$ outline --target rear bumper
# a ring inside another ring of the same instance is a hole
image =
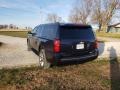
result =
[[[76,60],[74,61],[82,60],[86,60],[92,58],[97,57],[97,54],[93,54],[95,55],[88,55],[76,57],[71,57],[59,59],[62,61],[73,61]]]
[[[67,61],[79,61],[91,59],[94,59],[98,57],[98,54],[99,52],[97,48],[95,51],[96,52],[86,55],[81,56],[77,56],[73,57],[75,56],[69,57],[59,57],[59,56],[58,54],[55,58],[57,59],[55,60],[59,62],[60,60],[60,62]]]

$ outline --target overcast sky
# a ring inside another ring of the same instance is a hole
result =
[[[48,12],[49,13],[56,13],[63,18],[64,21],[67,21],[68,18],[67,18],[71,9],[71,7],[73,3],[76,0],[0,0],[0,24],[14,24],[24,26],[29,26],[34,27],[36,25],[42,23],[40,22],[44,23],[45,20],[44,19]]]

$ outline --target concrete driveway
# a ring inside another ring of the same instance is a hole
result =
[[[96,38],[100,41],[104,41],[113,42],[120,42],[120,39],[118,38],[114,38],[102,37],[98,37]]]
[[[26,38],[22,38],[16,37],[6,36],[0,35],[0,43],[1,41],[0,48],[0,68],[9,67],[18,67],[35,65],[39,65],[38,56],[31,51],[29,52],[27,51],[27,47]],[[103,58],[116,57],[120,57],[120,42],[106,42],[104,43],[99,43],[99,52],[100,50],[99,58]]]
[[[99,43],[99,58],[115,58],[120,57],[120,42],[107,42],[103,43]]]

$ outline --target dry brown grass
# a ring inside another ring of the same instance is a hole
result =
[[[27,36],[28,31],[0,31],[0,35],[5,35],[10,36],[19,37],[26,38]]]
[[[110,33],[100,32],[96,32],[96,34],[98,37],[102,37],[115,38],[120,38],[120,33]]]
[[[110,62],[108,61],[93,61],[91,62],[87,62],[82,64],[76,65],[67,66],[59,67],[55,67],[48,69],[45,70],[41,69],[38,67],[24,68],[20,69],[8,70],[4,69],[0,71],[0,89],[6,90],[6,89],[28,90],[90,90],[110,90],[111,88],[110,68]],[[118,83],[120,86],[120,83],[116,82],[114,83]]]

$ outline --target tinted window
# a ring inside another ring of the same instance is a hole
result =
[[[79,39],[86,40],[90,40],[93,39],[91,40],[95,39],[94,35],[92,31],[92,28],[90,27],[60,27],[60,35],[61,39]]]
[[[37,30],[37,34],[40,38],[42,35],[42,26],[39,26]]]
[[[41,33],[41,37],[46,38],[47,30],[46,31],[45,26],[42,26],[41,29],[43,31],[39,32]]]
[[[48,33],[48,38],[50,39],[54,39],[56,36],[56,31],[57,31],[56,27],[52,25],[53,26],[49,26],[47,29]]]
[[[51,25],[44,25],[44,27],[43,25],[41,29],[40,27],[41,31],[39,29],[39,35],[44,38],[50,39],[54,39],[56,36],[56,31],[57,31],[55,26]]]

